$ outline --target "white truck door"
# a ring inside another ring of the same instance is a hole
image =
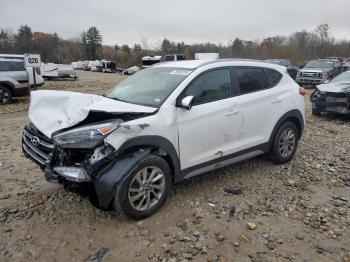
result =
[[[179,139],[179,144],[181,167],[183,169],[201,164],[224,156],[234,148],[236,143],[241,125],[240,115],[238,109],[238,97],[232,97],[230,78],[230,69],[218,69],[216,70],[207,72],[201,75],[197,78],[185,89],[183,97],[192,95],[194,98],[192,109],[188,110],[181,108],[177,108],[177,116]]]

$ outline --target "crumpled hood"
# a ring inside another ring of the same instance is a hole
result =
[[[322,92],[328,92],[337,93],[350,92],[350,83],[330,83],[326,84],[318,85],[317,88]]]
[[[62,129],[74,126],[84,120],[88,115],[90,111],[95,111],[111,113],[152,113],[156,111],[156,108],[142,106],[114,100],[97,95],[80,93],[76,92],[44,90],[42,91],[35,91],[31,92],[31,96],[29,112],[29,120],[35,125],[37,129],[50,138],[53,133]]]

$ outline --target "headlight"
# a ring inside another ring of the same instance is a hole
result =
[[[102,124],[88,127],[84,127],[80,128],[70,131],[62,133],[54,137],[53,139],[55,143],[64,148],[93,148],[97,146],[103,142],[104,138],[120,126],[119,123],[105,123],[107,124]]]
[[[328,72],[323,72],[322,75],[323,80],[324,79],[328,79]]]

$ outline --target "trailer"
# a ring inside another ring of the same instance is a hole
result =
[[[50,63],[44,64],[46,63],[42,63],[41,68],[42,76],[46,79],[73,79],[77,79],[77,76],[75,71],[72,65],[58,64]]]

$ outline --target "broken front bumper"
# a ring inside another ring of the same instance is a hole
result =
[[[46,179],[50,182],[59,182],[59,178],[65,179],[72,182],[87,182],[91,181],[91,178],[87,171],[83,168],[77,167],[57,166],[52,169],[52,162],[56,153],[56,148],[52,141],[30,124],[23,129],[22,142],[22,149],[25,156],[33,161],[39,165],[41,169],[45,170],[45,175]]]
[[[339,93],[321,92],[317,90],[313,93],[311,97],[311,101],[313,105],[313,109],[317,110],[321,113],[331,113],[346,114],[350,114],[350,92],[348,93]]]

